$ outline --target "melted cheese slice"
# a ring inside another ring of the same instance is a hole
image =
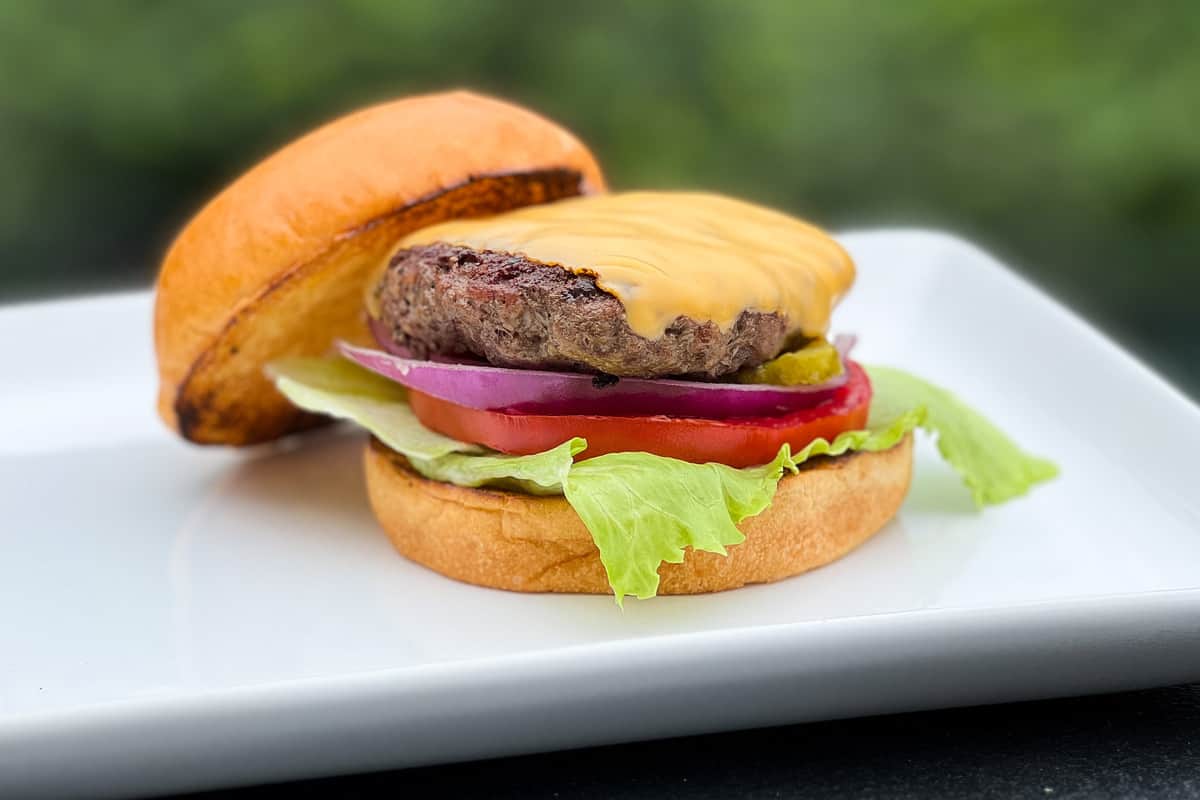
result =
[[[521,254],[536,261],[595,277],[598,286],[623,302],[631,330],[648,339],[658,338],[679,315],[713,322],[728,330],[744,309],[786,315],[791,332],[813,337],[826,333],[832,308],[849,289],[855,277],[854,263],[845,251],[823,231],[788,215],[727,197],[705,193],[637,192],[582,197],[529,207],[488,218],[452,221],[421,229],[401,240],[397,249],[441,242],[472,248]]]

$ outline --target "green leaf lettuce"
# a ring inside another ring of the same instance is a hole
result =
[[[1051,462],[1023,451],[1004,433],[952,393],[903,371],[887,367],[869,367],[868,372],[874,390],[869,424],[876,425],[904,414],[915,414],[918,427],[936,436],[938,449],[947,462],[959,473],[978,506],[1001,503],[1024,494],[1035,484],[1057,476],[1058,468]]]
[[[467,487],[490,486],[524,491],[533,494],[561,494],[563,482],[576,454],[586,448],[586,441],[577,437],[550,450],[531,456],[513,456],[498,454],[476,445],[458,441],[425,428],[411,411],[403,387],[342,358],[293,358],[273,362],[267,369],[278,389],[296,405],[306,410],[352,421],[366,429],[389,447],[405,456],[415,471],[428,478]]]
[[[1053,464],[1025,453],[994,426],[947,391],[901,371],[882,367],[868,369],[875,390],[867,428],[841,434],[831,442],[819,438],[794,454],[785,444],[771,463],[741,470],[718,464],[695,464],[640,452],[613,453],[574,463],[574,457],[586,449],[586,441],[577,437],[543,453],[526,456],[503,455],[435,433],[422,426],[408,406],[403,388],[347,361],[332,359],[289,359],[273,363],[268,370],[280,391],[301,408],[357,423],[408,459],[414,470],[428,478],[470,487],[486,486],[538,494],[564,494],[594,538],[619,605],[625,595],[653,597],[659,585],[658,567],[664,562],[680,563],[688,547],[721,554],[744,539],[736,524],[767,509],[783,474],[815,456],[889,449],[917,426],[935,434],[940,452],[961,475],[978,505],[1002,502],[1057,474]]]

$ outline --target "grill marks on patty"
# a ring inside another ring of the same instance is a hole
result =
[[[437,354],[480,357],[497,366],[590,371],[629,377],[685,376],[714,379],[777,356],[786,339],[786,320],[779,314],[744,311],[727,332],[713,323],[679,316],[658,339],[649,340],[630,330],[621,301],[599,288],[593,276],[579,275],[517,255],[437,243],[397,252],[377,289],[383,323],[397,343],[422,358]]]

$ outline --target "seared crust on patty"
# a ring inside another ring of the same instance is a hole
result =
[[[630,377],[683,376],[717,378],[773,358],[783,347],[788,332],[784,316],[745,310],[727,332],[714,323],[679,316],[658,339],[649,340],[630,329],[622,302],[598,287],[594,278],[514,254],[437,243],[399,251],[393,258],[377,290],[382,321],[396,343],[422,358],[435,354],[476,356],[500,366],[591,371]]]

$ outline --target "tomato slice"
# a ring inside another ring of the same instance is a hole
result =
[[[532,454],[546,451],[573,437],[584,437],[589,444],[581,459],[616,452],[647,452],[697,463],[716,462],[739,468],[770,462],[786,442],[796,451],[817,438],[832,439],[843,432],[865,427],[872,391],[865,371],[858,364],[847,361],[848,380],[833,397],[817,406],[778,416],[737,418],[718,420],[662,416],[546,415],[472,409],[410,390],[411,408],[426,427],[459,440],[475,443],[509,454]]]

